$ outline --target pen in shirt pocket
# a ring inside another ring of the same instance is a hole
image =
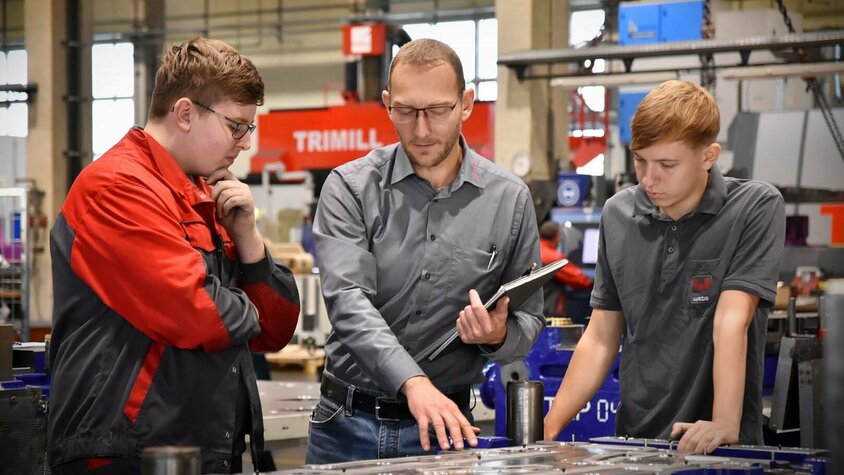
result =
[[[487,269],[487,271],[491,269],[491,266],[497,253],[497,248],[495,244],[491,244],[490,251],[489,251],[491,254]]]

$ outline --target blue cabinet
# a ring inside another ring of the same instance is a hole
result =
[[[643,92],[627,92],[619,94],[618,122],[619,132],[619,143],[629,144],[632,140],[631,125],[631,121],[638,105],[647,94],[648,90]]]
[[[703,1],[681,1],[659,3],[627,2],[621,3],[619,9],[619,44],[623,45],[692,40],[701,40],[701,26],[703,19]]]
[[[658,37],[660,29],[660,5],[653,3],[630,3],[626,2],[620,4],[619,11],[619,44],[626,45],[650,43],[654,43],[659,41]]]

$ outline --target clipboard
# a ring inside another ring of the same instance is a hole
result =
[[[542,288],[547,282],[551,280],[557,271],[569,263],[567,259],[560,259],[534,271],[536,265],[535,263],[526,271],[524,275],[500,286],[496,293],[485,302],[484,307],[488,309],[494,308],[498,301],[505,296],[510,296],[509,308],[515,309],[522,305],[525,301]],[[427,358],[430,362],[434,360],[458,338],[457,330],[453,329],[438,339],[431,345],[414,358],[418,362]]]

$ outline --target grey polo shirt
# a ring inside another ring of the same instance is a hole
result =
[[[314,233],[320,264],[322,289],[333,330],[326,342],[326,371],[347,383],[396,396],[401,385],[411,377],[426,374],[440,390],[461,389],[478,380],[487,357],[503,364],[526,355],[544,325],[541,291],[517,309],[511,309],[506,340],[497,348],[458,344],[432,361],[414,362],[414,357],[455,326],[459,311],[469,303],[469,289],[477,289],[482,299],[492,296],[501,284],[520,276],[533,262],[540,263],[537,225],[530,193],[522,181],[469,149],[461,136],[464,158],[454,182],[438,191],[416,174],[404,150],[397,143],[371,151],[367,156],[334,169],[323,186],[314,223]]]
[[[759,297],[760,302],[749,328],[745,388],[740,433],[740,443],[762,444],[761,393],[762,367],[768,308],[773,305],[779,266],[784,246],[785,219],[783,198],[774,187],[765,183],[723,177],[717,167],[713,167],[702,200],[694,212],[676,221],[661,213],[638,186],[625,189],[608,200],[602,214],[599,253],[591,306],[595,308],[623,312],[625,325],[620,376],[621,403],[617,415],[617,435],[668,438],[673,422],[711,420],[713,397],[712,373],[714,348],[712,335],[715,309],[721,291],[739,290]]]

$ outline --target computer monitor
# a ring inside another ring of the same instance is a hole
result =
[[[594,227],[585,229],[583,233],[582,251],[581,258],[581,263],[585,265],[596,265],[597,261],[600,233],[599,228]]]
[[[560,250],[564,253],[571,263],[581,267],[587,275],[593,275],[597,260],[597,253],[599,242],[599,232],[601,208],[556,208],[551,210],[551,220],[559,224],[561,232],[561,239]]]

